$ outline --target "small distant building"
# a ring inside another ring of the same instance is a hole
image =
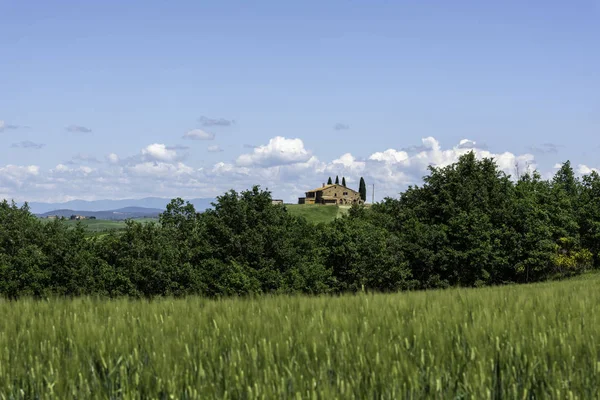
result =
[[[319,188],[311,190],[305,193],[305,197],[300,197],[297,204],[311,204],[334,205],[341,205],[364,204],[364,201],[360,198],[360,193],[339,184],[333,184],[329,185],[324,185]]]
[[[70,218],[72,220],[85,220],[86,218],[85,216],[77,215],[71,215]]]
[[[279,199],[273,199],[272,202],[273,205],[282,205],[284,204],[283,200]]]

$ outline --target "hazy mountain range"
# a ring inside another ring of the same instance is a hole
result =
[[[171,200],[170,198],[149,197],[141,199],[109,200],[98,200],[94,201],[74,200],[62,203],[50,203],[34,202],[28,203],[31,212],[35,214],[42,214],[49,213],[55,215],[54,211],[59,210],[76,210],[72,214],[85,215],[84,212],[129,212],[122,210],[135,208],[154,209],[152,212],[156,212],[156,210],[163,211]],[[185,199],[193,204],[197,211],[203,211],[211,207],[211,203],[216,199],[208,198]],[[137,210],[134,212],[150,212],[147,210]]]

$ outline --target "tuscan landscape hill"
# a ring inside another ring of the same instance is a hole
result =
[[[164,210],[166,206],[171,200],[171,198],[148,197],[147,198],[137,199],[107,200],[97,200],[93,201],[79,200],[75,200],[59,203],[31,202],[28,204],[32,213],[37,214],[43,214],[57,210],[78,210],[78,212],[113,210],[136,207],[157,209]],[[211,198],[194,198],[185,200],[193,204],[197,211],[203,211],[211,206],[215,199]]]
[[[93,217],[99,220],[121,220],[143,218],[156,218],[165,210],[156,208],[132,207],[125,207],[116,210],[96,211],[86,211],[67,209],[60,209],[51,211],[41,214],[37,214],[40,218],[45,218],[53,216],[69,218],[73,215],[83,216],[87,218]]]

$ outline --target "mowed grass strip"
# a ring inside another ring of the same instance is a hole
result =
[[[0,301],[0,397],[15,399],[48,398],[145,398],[314,399],[495,398],[598,398],[600,390],[600,276],[591,274],[584,279],[531,285],[391,294],[364,294],[335,297],[268,297],[211,301],[201,298],[142,300],[69,299]]]
[[[343,213],[347,213],[347,210],[341,211],[339,210],[339,206],[333,205],[317,205],[309,204],[305,205],[293,204],[286,204],[285,206],[290,214],[300,217],[304,217],[308,221],[316,224],[319,223],[327,223],[332,221]]]

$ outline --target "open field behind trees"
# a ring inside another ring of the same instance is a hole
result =
[[[314,223],[328,223],[348,213],[349,207],[342,207],[335,205],[326,205],[328,206],[321,205],[305,204],[301,205],[297,204],[285,204],[285,206],[291,215],[306,218],[307,221]]]
[[[594,273],[559,282],[474,289],[457,289],[389,294],[364,294],[329,297],[283,296],[213,300],[199,298],[143,300],[54,299],[46,302],[24,299],[14,302],[0,300],[0,397],[20,399],[43,398],[170,398],[204,399],[381,398],[474,398],[478,399],[521,398],[591,399],[600,397],[600,359],[598,341],[600,334],[600,275]]]

